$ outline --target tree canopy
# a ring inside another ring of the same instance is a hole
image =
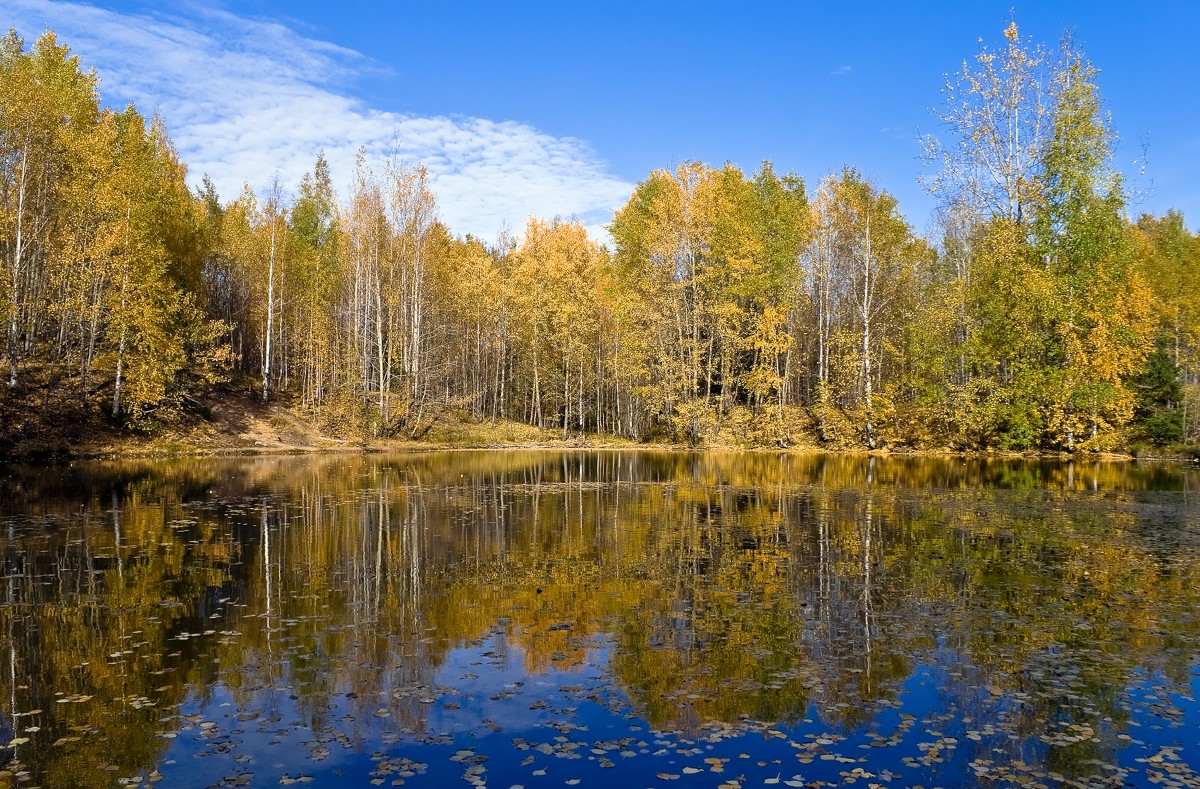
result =
[[[608,249],[573,219],[531,217],[522,235],[490,246],[442,224],[427,171],[418,162],[375,161],[362,151],[344,202],[322,155],[292,193],[279,180],[263,195],[249,188],[224,203],[207,180],[195,191],[161,120],[102,106],[96,79],[50,31],[29,46],[12,31],[0,40],[0,297],[8,400],[32,409],[39,389],[67,389],[84,408],[122,425],[151,429],[157,413],[201,408],[207,391],[224,382],[308,412],[335,436],[421,438],[439,419],[516,420],[569,436],[589,433],[694,444],[903,448],[1100,450],[1142,443],[1192,443],[1197,437],[1200,242],[1177,212],[1131,221],[1121,179],[1111,163],[1116,137],[1099,92],[1099,71],[1069,37],[1056,50],[1029,43],[1013,23],[996,49],[984,46],[946,82],[941,134],[924,141],[941,220],[931,238],[919,237],[890,193],[847,164],[814,185],[763,162],[757,173],[692,161],[650,173],[612,217]]]

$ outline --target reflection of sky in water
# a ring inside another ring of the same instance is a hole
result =
[[[982,464],[894,459],[609,454],[459,453],[418,457],[219,461],[15,474],[0,480],[4,568],[0,720],[22,768],[47,785],[112,785],[138,774],[160,786],[395,785],[581,786],[923,784],[1195,781],[1190,766],[1200,764],[1197,640],[1200,630],[1200,535],[1195,473],[1114,465]]]
[[[387,718],[357,716],[342,697],[324,713],[329,725],[314,731],[286,687],[260,691],[252,704],[239,705],[223,686],[214,686],[203,703],[193,698],[180,709],[185,722],[162,757],[160,786],[240,785],[276,785],[279,781],[318,785],[392,785],[404,768],[388,766],[410,759],[424,768],[402,779],[408,785],[456,785],[473,763],[485,768],[477,776],[493,786],[614,785],[652,785],[669,779],[684,785],[716,786],[731,779],[744,786],[794,782],[820,786],[879,780],[907,786],[922,783],[964,785],[987,779],[1018,782],[1018,775],[1058,783],[1065,777],[1037,765],[1055,760],[1050,752],[1072,744],[1049,744],[1031,736],[1015,738],[1005,720],[1021,703],[957,681],[967,667],[946,651],[937,654],[949,663],[917,666],[904,682],[896,702],[878,711],[866,725],[846,730],[825,719],[814,704],[796,726],[710,726],[687,733],[656,731],[635,714],[606,672],[607,648],[590,649],[588,664],[573,670],[526,675],[519,650],[509,649],[509,660],[496,659],[504,639],[492,637],[479,646],[453,650],[439,671],[421,731],[412,731]],[[1125,700],[1138,724],[1132,736],[1108,734],[1097,754],[1113,764],[1098,774],[1122,777],[1142,785],[1153,770],[1186,775],[1189,757],[1195,758],[1200,715],[1192,698],[1165,692],[1161,683],[1145,677],[1129,687]],[[245,709],[262,710],[253,720],[236,720]],[[1181,709],[1179,716],[1156,714],[1163,706]],[[1191,693],[1200,687],[1200,677],[1193,675]]]

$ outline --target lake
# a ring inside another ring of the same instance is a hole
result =
[[[0,468],[0,530],[4,567],[0,604],[0,787],[456,786],[605,787],[1198,785],[1200,775],[1200,471],[1167,465],[735,453],[474,451],[400,455],[198,459]]]

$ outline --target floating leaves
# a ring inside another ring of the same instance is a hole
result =
[[[149,480],[123,506],[119,546],[111,515],[17,522],[7,539],[12,603],[1,603],[12,661],[2,692],[10,708],[0,784],[49,785],[64,765],[88,765],[77,785],[188,785],[194,765],[214,787],[284,784],[648,786],[664,782],[710,786],[945,785],[947,781],[1025,785],[1188,784],[1199,761],[1194,690],[1200,629],[1200,510],[1173,492],[1126,491],[1112,496],[997,487],[947,488],[818,485],[785,475],[764,488],[765,456],[733,474],[715,460],[689,465],[637,455],[651,474],[636,476],[626,456],[619,481],[588,478],[556,454],[550,464],[464,455],[489,473],[455,472],[444,480],[406,460],[338,461],[336,473],[274,461],[248,494],[181,502]]]

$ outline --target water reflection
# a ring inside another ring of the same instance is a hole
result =
[[[0,785],[105,786],[140,780],[175,786],[269,784],[307,779],[533,781],[547,759],[580,759],[555,780],[587,778],[693,776],[742,757],[741,783],[780,778],[818,786],[889,774],[906,783],[975,780],[1150,780],[1155,774],[1188,778],[1200,758],[1195,693],[1200,609],[1197,474],[1168,466],[734,454],[475,452],[389,457],[270,458],[8,469],[0,484],[3,577],[0,743],[11,758]]]

